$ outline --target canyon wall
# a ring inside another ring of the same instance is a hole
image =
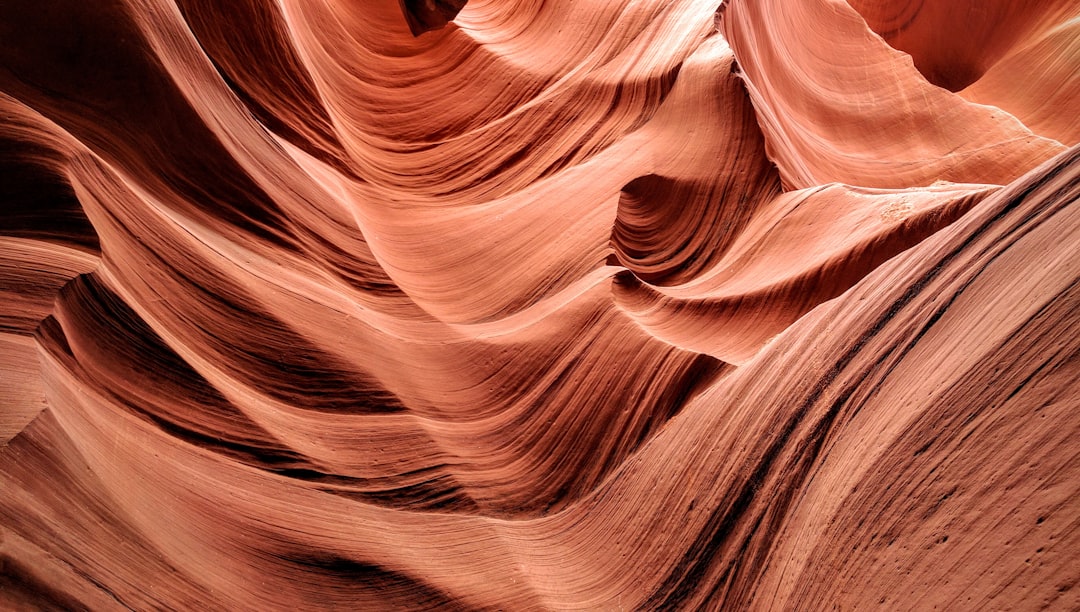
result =
[[[0,5],[0,570],[2,609],[495,609],[512,610],[1080,608],[1080,11],[1074,1],[816,0],[429,0],[8,0]]]

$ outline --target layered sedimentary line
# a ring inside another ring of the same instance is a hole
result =
[[[202,0],[12,1],[0,13],[0,469],[0,608],[705,609],[864,607],[1077,608],[1078,489],[1080,164],[1075,6],[1054,0],[1032,4],[814,0],[791,6],[768,0],[433,1],[245,0],[226,7]]]

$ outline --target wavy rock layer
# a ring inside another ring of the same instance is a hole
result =
[[[413,609],[1061,608],[1080,608],[1080,174],[1077,11],[1074,2],[1044,0],[1018,10],[1011,2],[696,0],[341,2],[333,0],[11,0],[0,7],[0,472],[0,608]]]

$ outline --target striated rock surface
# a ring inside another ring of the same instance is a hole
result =
[[[1080,605],[1080,16],[1074,2],[755,0],[344,1],[340,0],[10,0],[0,5],[0,587],[3,609],[908,609],[1077,609]]]

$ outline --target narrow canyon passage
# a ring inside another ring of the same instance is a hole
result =
[[[1071,0],[1029,2],[912,0],[6,0],[0,13],[0,609],[385,610],[1080,609],[1080,6]]]

